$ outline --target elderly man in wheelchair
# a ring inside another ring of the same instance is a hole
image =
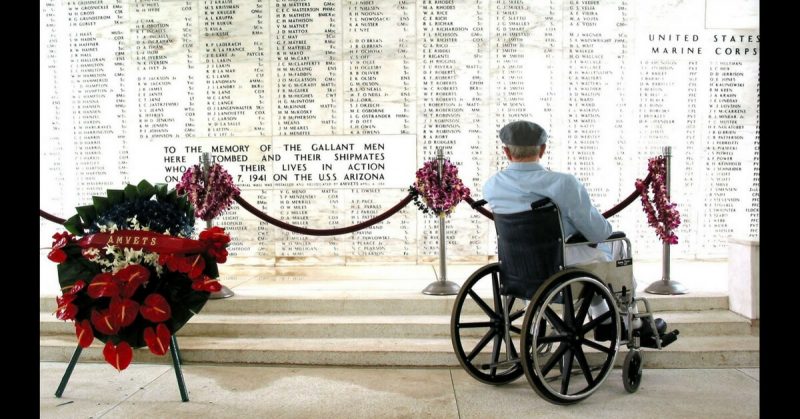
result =
[[[678,330],[666,333],[666,322],[654,318],[646,299],[635,297],[635,283],[632,272],[631,244],[622,232],[611,232],[611,226],[591,204],[585,189],[572,175],[546,171],[537,162],[544,153],[545,131],[535,124],[520,120],[505,126],[500,133],[510,166],[487,181],[480,205],[488,202],[492,208],[498,240],[498,262],[485,265],[472,274],[463,284],[454,304],[451,321],[451,337],[456,355],[463,368],[473,377],[487,384],[506,384],[525,374],[529,383],[539,395],[556,404],[571,404],[589,397],[611,372],[620,345],[627,345],[628,352],[623,364],[623,381],[627,392],[637,391],[641,379],[643,356],[640,347],[661,349],[677,339]]]

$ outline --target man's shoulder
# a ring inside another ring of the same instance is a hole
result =
[[[554,171],[549,169],[541,172],[545,175],[551,178],[551,179],[555,179],[559,180],[563,182],[575,183],[579,183],[577,179],[573,174],[565,172]]]

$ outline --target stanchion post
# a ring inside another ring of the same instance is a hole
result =
[[[234,292],[224,285],[220,283],[221,289],[215,292],[211,292],[208,299],[221,299],[230,297],[234,295]],[[208,187],[208,183],[210,168],[210,155],[207,151],[202,154],[202,159],[204,182],[207,188]],[[213,224],[211,220],[207,220],[206,223],[207,228],[211,228]]]
[[[679,282],[670,280],[670,243],[663,243],[662,260],[662,276],[661,281],[654,282],[646,288],[646,292],[654,294],[671,295],[686,294],[689,290]],[[669,200],[671,189],[671,146],[666,146],[662,149],[665,160],[665,182],[667,198]]]
[[[437,280],[428,285],[422,292],[428,295],[454,295],[458,293],[459,289],[459,285],[451,281],[447,281],[446,266],[446,257],[445,216],[443,213],[439,218],[439,275]],[[442,148],[438,148],[437,153],[438,173],[440,185],[442,187],[444,157]]]

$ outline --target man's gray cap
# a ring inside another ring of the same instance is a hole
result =
[[[547,133],[542,127],[535,123],[527,121],[515,121],[506,125],[500,130],[499,135],[502,142],[507,145],[520,146],[535,146],[545,144],[547,140]]]

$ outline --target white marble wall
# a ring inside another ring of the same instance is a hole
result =
[[[572,172],[585,182],[598,207],[608,209],[633,190],[635,178],[646,176],[647,157],[659,154],[662,146],[673,146],[673,196],[683,217],[674,257],[725,256],[728,236],[759,238],[759,2],[737,0],[735,8],[722,1],[472,0],[178,0],[166,1],[100,0],[90,1],[40,0],[41,68],[41,208],[65,217],[99,193],[142,179],[174,185],[187,165],[197,163],[201,152],[210,152],[232,173],[245,198],[279,219],[306,227],[329,228],[349,225],[375,216],[404,197],[417,169],[441,146],[478,199],[485,179],[505,166],[496,131],[509,120],[532,119],[547,127],[551,136],[545,163],[555,170]],[[238,262],[267,264],[405,262],[434,260],[438,246],[437,221],[408,207],[389,220],[362,232],[336,237],[306,237],[276,229],[237,208],[218,220],[235,234],[231,252]],[[493,225],[464,205],[448,221],[448,257],[452,260],[483,261],[496,252]],[[659,258],[660,245],[637,202],[610,221],[633,237],[638,258]],[[42,244],[47,245],[54,226],[42,222]]]

